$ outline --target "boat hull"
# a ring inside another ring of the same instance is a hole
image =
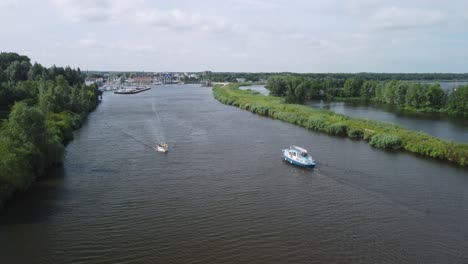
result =
[[[134,94],[146,91],[152,89],[150,88],[137,88],[137,89],[125,91],[119,91],[121,90],[114,91],[114,94]]]
[[[163,152],[164,153],[168,152],[168,150],[159,146],[155,147],[153,147],[154,150],[158,152]]]
[[[310,163],[303,163],[291,158],[287,155],[285,150],[282,151],[282,156],[283,160],[291,164],[302,167],[307,168],[313,168],[317,165],[314,162]]]

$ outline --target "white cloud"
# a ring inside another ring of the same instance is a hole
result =
[[[108,19],[110,3],[108,1],[96,0],[98,1],[88,0],[51,0],[53,4],[57,7],[62,16],[70,20],[78,22],[81,21],[95,21]]]
[[[50,0],[51,2],[57,9],[62,16],[67,19],[76,22],[87,22],[110,21],[117,21],[126,15],[133,12],[144,5],[144,0]]]
[[[468,54],[468,42],[465,37],[468,2],[464,0],[452,0],[449,4],[434,0],[316,0],[312,1],[302,0],[204,0],[200,1],[186,0],[157,1],[153,0],[48,0],[44,2],[33,0],[0,0],[0,24],[9,26],[0,27],[0,32],[3,37],[0,45],[2,50],[22,51],[27,50],[46,65],[75,65],[80,67],[107,70],[118,69],[173,70],[258,71],[386,71],[390,70],[399,71],[415,67],[413,71],[442,71],[449,69],[464,70],[459,54]],[[424,63],[433,58],[439,59],[443,53],[447,63],[430,64]]]
[[[17,0],[1,0],[0,3],[0,8],[6,8],[4,9],[10,8],[14,8],[19,6],[19,1]]]
[[[146,5],[143,0],[138,0],[134,1],[130,0],[51,0],[54,5],[65,18],[75,22],[127,22],[159,29],[171,31],[198,31],[210,33],[219,33],[232,31],[235,26],[229,24],[227,20],[221,17],[215,16],[206,16],[196,13],[186,12],[178,9],[166,10],[159,10]]]
[[[268,10],[275,9],[280,7],[280,3],[276,2],[272,0],[230,0],[231,4],[232,5],[236,8],[240,9],[244,9]]]
[[[85,38],[78,40],[78,43],[80,47],[87,48],[94,48],[98,46],[98,41],[94,39],[88,38]]]
[[[172,31],[183,31],[196,30],[213,33],[228,31],[232,29],[226,20],[220,17],[204,16],[194,13],[189,13],[179,10],[164,11],[152,10],[142,11],[136,13],[132,18],[133,21],[138,23],[155,27],[161,29]]]
[[[438,24],[444,20],[444,16],[441,12],[437,11],[426,10],[420,9],[406,9],[393,6],[381,9],[371,16],[369,22],[373,28],[377,29],[398,30],[403,30],[408,29],[430,27]]]

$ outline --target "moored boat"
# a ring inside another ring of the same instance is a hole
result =
[[[315,167],[316,164],[312,157],[308,153],[306,149],[296,146],[292,145],[287,149],[283,149],[282,152],[282,156],[285,161],[298,166],[311,168]]]
[[[152,88],[147,86],[145,87],[135,87],[125,88],[121,88],[116,91],[114,91],[114,94],[134,94],[146,91],[151,89]]]

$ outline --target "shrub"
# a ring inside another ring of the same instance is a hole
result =
[[[306,127],[314,130],[321,131],[326,131],[326,129],[329,125],[329,124],[324,118],[320,117],[309,117]]]
[[[349,129],[347,135],[348,133],[348,137],[355,139],[360,139],[364,137],[364,133],[363,130],[354,128],[353,129]]]
[[[386,149],[397,149],[401,148],[402,144],[402,143],[401,139],[397,136],[385,134],[376,134],[376,135],[372,137],[369,144],[374,147]]]
[[[376,134],[375,131],[367,129],[364,129],[364,134],[363,139],[367,141],[371,140],[374,135]]]
[[[326,132],[330,134],[342,136],[346,135],[347,130],[347,126],[343,124],[339,123],[329,125],[326,129]]]

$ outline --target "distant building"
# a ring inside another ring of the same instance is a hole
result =
[[[151,84],[153,81],[154,80],[153,77],[149,76],[141,76],[139,77],[133,77],[133,83],[146,84]]]
[[[85,80],[85,84],[87,85],[96,84],[98,86],[102,86],[104,82],[104,79],[102,78],[86,78]]]
[[[163,77],[162,82],[165,83],[172,83],[173,79],[173,75],[174,74],[170,73],[167,72],[163,74]]]
[[[236,81],[239,82],[237,83],[246,82],[246,78],[236,78]]]

